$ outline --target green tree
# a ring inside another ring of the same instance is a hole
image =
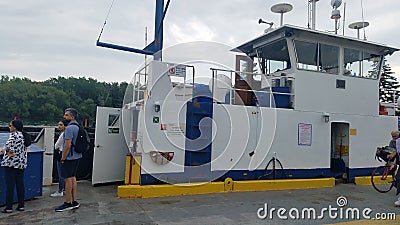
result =
[[[379,98],[381,102],[389,103],[393,103],[399,96],[399,92],[398,88],[400,87],[399,83],[394,75],[395,73],[392,71],[390,66],[385,59],[384,62],[382,73],[380,77],[379,84]]]
[[[24,121],[28,121],[32,124],[52,124],[63,116],[64,109],[68,107],[73,107],[77,109],[79,114],[78,119],[83,119],[84,117],[95,118],[96,110],[96,106],[115,107],[120,108],[122,105],[127,83],[113,83],[99,82],[95,79],[82,77],[78,78],[72,77],[64,77],[50,78],[43,82],[34,82],[27,78],[18,78],[2,75],[0,78],[0,97],[0,106],[0,120],[7,123],[13,115],[19,115]]]
[[[0,83],[1,87],[0,92],[1,97],[0,102],[2,106],[0,109],[0,120],[5,121],[10,120],[13,114],[19,115],[22,120],[32,122],[36,121],[38,122],[54,120],[62,115],[62,106],[66,105],[66,94],[62,91],[58,90],[55,88],[43,86],[43,84],[39,82],[33,82],[26,78],[10,78],[3,75]]]

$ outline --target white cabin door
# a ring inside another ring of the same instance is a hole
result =
[[[95,135],[92,176],[92,185],[97,184],[111,182],[122,181],[124,180],[125,166],[125,158],[129,150],[124,138],[124,134],[122,128],[121,109],[117,108],[97,107]]]

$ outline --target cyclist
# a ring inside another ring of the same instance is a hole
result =
[[[400,152],[400,144],[399,131],[392,131],[391,133],[393,138],[390,142],[389,145],[392,144],[393,139],[394,140],[396,140],[396,152],[392,152],[394,153],[388,155],[388,159],[394,159],[394,163],[391,165],[390,169],[392,170],[396,165],[396,170],[394,174],[396,181],[395,187],[397,188],[397,192],[396,193],[397,199],[394,203],[396,207],[400,207],[400,182],[399,184],[400,178],[400,173],[397,173],[399,166],[400,162],[399,158]]]

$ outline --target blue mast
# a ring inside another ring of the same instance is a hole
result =
[[[156,0],[155,14],[154,41],[147,45],[144,49],[140,49],[112,44],[108,43],[100,42],[100,35],[96,45],[102,47],[125,51],[149,55],[153,55],[154,60],[162,60],[163,37],[163,21],[165,17],[170,1],[168,0],[167,4],[164,12],[164,0]]]

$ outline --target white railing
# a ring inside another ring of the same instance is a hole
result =
[[[273,101],[274,97],[278,95],[285,95],[289,96],[290,101],[293,101],[293,94],[290,86],[289,93],[283,92],[272,91],[272,85],[273,81],[278,79],[285,78],[289,78],[284,76],[272,74],[267,75],[265,74],[237,71],[223,69],[209,68],[212,72],[212,85],[211,92],[214,99],[216,98],[215,94],[216,90],[227,90],[226,93],[229,94],[229,105],[236,104],[235,99],[235,93],[237,96],[237,92],[253,92],[257,98],[257,106],[266,107],[275,107],[275,101]],[[250,80],[254,80],[254,77],[261,76],[260,83],[263,78],[269,84],[265,88],[270,88],[267,90],[259,90],[263,88],[261,88],[258,90],[253,89],[254,84],[247,84],[251,89],[247,89],[235,88],[235,78],[236,74],[242,74],[247,76],[251,76],[253,78]],[[265,95],[269,95],[269,102],[268,106],[263,106],[260,102],[258,98]],[[220,72],[224,75],[229,78],[229,84],[225,81],[218,81],[218,73]],[[294,80],[294,77],[290,77],[291,80]],[[229,74],[228,76],[225,74]]]
[[[134,74],[133,83],[132,82],[133,88],[133,102],[135,102],[143,100],[145,97],[147,88],[147,84],[148,68],[149,64],[146,64],[144,67]]]

